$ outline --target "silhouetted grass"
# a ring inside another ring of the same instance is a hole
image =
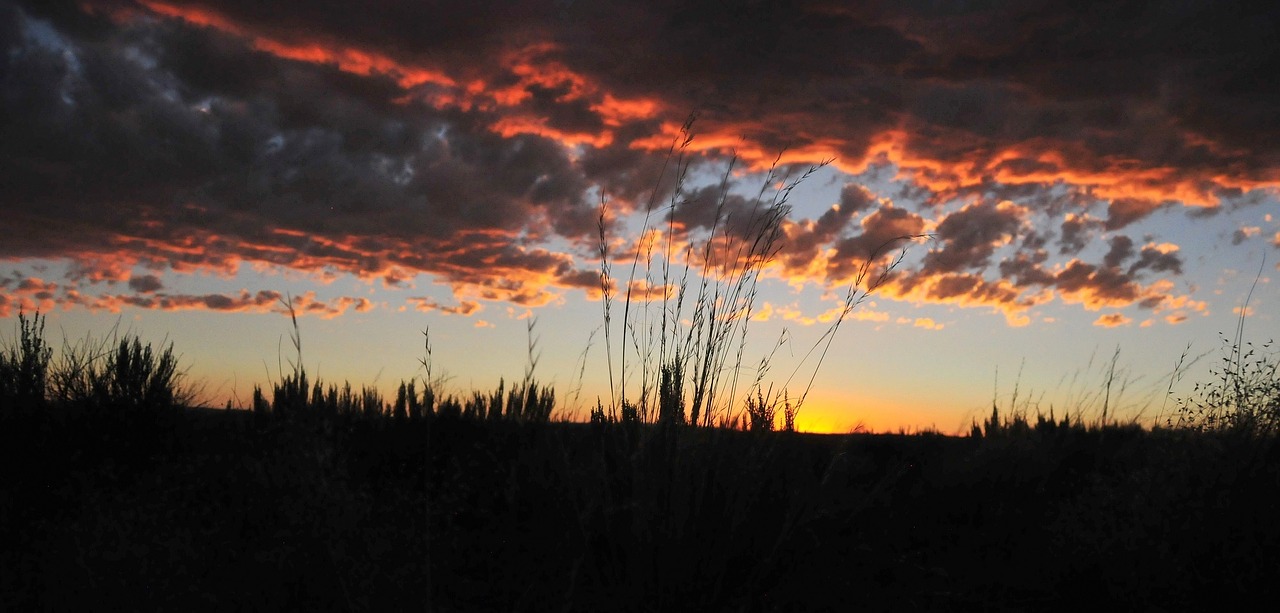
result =
[[[0,352],[0,402],[10,411],[37,409],[45,405],[49,380],[49,367],[53,352],[44,341],[44,321],[37,312],[29,321],[21,311],[18,316],[19,326],[18,338]]]
[[[626,278],[614,277],[609,237],[607,200],[602,196],[598,228],[603,324],[610,393],[608,406],[592,412],[592,419],[636,419],[647,422],[750,427],[759,430],[774,430],[774,417],[783,416],[782,429],[794,429],[795,418],[805,401],[837,330],[856,308],[886,282],[906,251],[882,264],[887,249],[927,237],[923,235],[899,236],[868,253],[845,290],[841,311],[786,379],[775,386],[766,380],[774,355],[786,339],[785,333],[753,368],[746,355],[752,316],[758,312],[759,282],[783,247],[783,226],[791,210],[789,198],[792,191],[830,161],[808,167],[797,177],[789,177],[779,165],[781,153],[765,174],[756,193],[737,206],[731,188],[737,158],[731,156],[712,196],[715,200],[704,232],[677,221],[687,209],[702,206],[695,198],[709,196],[705,190],[692,189],[687,183],[691,163],[685,152],[694,139],[692,115],[670,148],[658,181],[643,209],[640,230],[624,259],[631,260]],[[615,294],[621,294],[622,321],[617,327],[618,347],[613,347]],[[810,375],[806,385],[793,396],[790,386],[803,371]],[[671,183],[667,203],[658,203],[663,184]],[[656,218],[665,215],[665,228]]]
[[[555,403],[524,383],[460,401],[418,381],[404,382],[390,403],[372,391],[311,383],[301,365],[301,339],[295,324],[295,369],[261,395],[262,412],[184,408],[170,402],[158,427],[105,430],[92,416],[182,395],[146,393],[147,385],[119,386],[118,407],[100,398],[86,404],[48,393],[61,365],[89,363],[95,378],[171,382],[163,355],[131,340],[92,360],[56,360],[44,343],[39,317],[22,318],[16,342],[5,348],[0,466],[0,610],[157,609],[689,611],[936,610],[1072,610],[1106,603],[1131,610],[1233,608],[1280,597],[1280,524],[1274,521],[1280,454],[1267,431],[1254,429],[1246,446],[1235,429],[1145,428],[1016,411],[1033,406],[1013,399],[967,438],[936,435],[814,435],[642,423],[640,419],[579,423],[555,422],[527,403]]]
[[[1220,366],[1211,370],[1212,380],[1195,384],[1191,398],[1180,398],[1174,415],[1167,422],[1168,426],[1199,431],[1223,431],[1245,436],[1273,437],[1280,429],[1280,364],[1270,340],[1258,345],[1237,339],[1229,345],[1225,339]]]
[[[1232,339],[1221,338],[1223,348],[1220,366],[1210,372],[1213,379],[1207,382],[1199,382],[1194,386],[1192,397],[1179,399],[1175,417],[1171,417],[1167,423],[1172,427],[1197,431],[1225,432],[1244,439],[1260,437],[1268,444],[1280,430],[1280,363],[1271,338],[1257,346],[1244,337],[1252,296],[1266,266],[1267,258],[1263,257],[1254,282],[1239,308],[1239,315]]]

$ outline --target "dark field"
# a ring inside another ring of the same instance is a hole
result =
[[[175,410],[124,419],[124,413],[49,409],[38,413],[5,410],[0,432],[0,610],[27,610],[843,611],[848,610],[1073,610],[1106,603],[1128,610],[1223,610],[1280,597],[1280,454],[1270,438],[1226,433],[1016,423],[986,427],[984,436],[896,435],[813,435],[626,423],[566,424],[473,419],[463,416],[276,415],[243,411]]]

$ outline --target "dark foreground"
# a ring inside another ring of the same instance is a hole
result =
[[[982,438],[870,435],[828,436],[608,425],[526,424],[437,418],[428,420],[264,420],[249,413],[180,412],[152,422],[120,425],[72,415],[8,418],[0,426],[0,610],[686,611],[1073,610],[1106,602],[1128,610],[1224,610],[1248,602],[1274,603],[1280,595],[1280,454],[1269,440],[1176,432],[1051,427],[993,432]]]

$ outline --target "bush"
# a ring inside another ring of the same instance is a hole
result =
[[[29,410],[43,406],[46,400],[52,351],[44,341],[43,336],[45,322],[38,312],[29,320],[21,311],[19,316],[19,335],[17,341],[0,352],[0,405],[9,410]]]
[[[1212,380],[1206,383],[1197,383],[1190,398],[1179,399],[1176,417],[1169,420],[1169,425],[1201,431],[1227,431],[1253,435],[1275,434],[1280,428],[1280,368],[1271,341],[1258,346],[1237,340],[1224,351],[1221,368],[1211,370]]]
[[[19,313],[19,334],[16,342],[0,352],[0,405],[7,410],[32,410],[50,405],[115,413],[152,413],[194,404],[199,390],[185,384],[185,373],[181,370],[171,344],[158,351],[136,337],[126,336],[114,344],[88,338],[76,344],[65,343],[57,361],[44,337],[45,321],[38,312],[31,319]]]

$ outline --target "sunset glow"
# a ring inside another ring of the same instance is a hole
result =
[[[566,418],[581,419],[598,398],[610,402],[610,364],[640,363],[642,348],[630,346],[678,295],[677,274],[711,275],[740,255],[706,247],[753,239],[752,214],[785,194],[790,209],[753,297],[737,395],[744,396],[768,356],[761,387],[806,400],[797,424],[811,431],[962,429],[996,403],[1035,398],[1025,409],[1074,409],[1102,359],[1118,347],[1129,386],[1120,406],[1149,423],[1170,391],[1184,391],[1208,369],[1247,304],[1246,340],[1277,338],[1280,165],[1270,44],[1256,18],[1179,4],[1102,28],[1068,2],[1036,9],[959,7],[945,13],[909,3],[848,12],[815,3],[737,9],[702,3],[468,3],[443,7],[405,0],[360,6],[301,2],[290,15],[243,0],[36,2],[0,0],[0,157],[0,341],[13,338],[19,312],[47,314],[50,331],[73,339],[118,329],[173,342],[191,376],[205,382],[207,404],[244,406],[254,385],[278,377],[291,300],[305,344],[302,360],[325,380],[392,388],[402,379],[421,376],[424,328],[453,393],[466,394],[520,377],[536,358],[536,376],[555,387]],[[1171,368],[1190,343],[1197,370],[1171,382]],[[850,285],[866,288],[884,274],[874,293],[845,310]],[[1180,52],[1189,32],[1221,44]],[[601,284],[603,239],[612,278]],[[612,288],[609,331],[601,288]]]

